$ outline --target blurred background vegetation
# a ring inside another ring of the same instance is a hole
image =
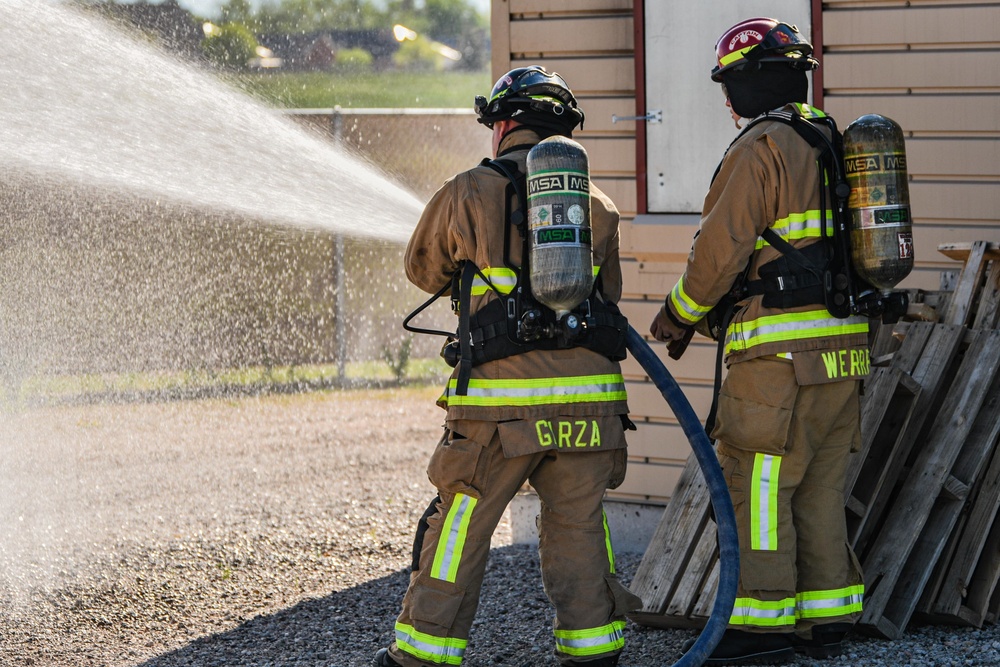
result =
[[[214,16],[198,16],[181,7],[177,1],[82,0],[85,5],[138,30],[177,54],[223,72],[227,79],[268,103],[288,108],[454,107],[471,108],[473,98],[491,87],[489,19],[477,0],[271,0],[264,2],[225,0]]]

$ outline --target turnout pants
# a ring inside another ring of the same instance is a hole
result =
[[[812,626],[831,623],[854,623],[860,617],[864,590],[861,568],[848,542],[844,506],[844,487],[848,458],[859,439],[859,381],[847,381],[798,386],[792,362],[762,357],[731,366],[720,395],[719,418],[712,435],[717,439],[717,450],[736,513],[740,551],[740,582],[730,627],[753,632],[793,632],[809,639]]]
[[[614,557],[602,503],[605,490],[621,483],[625,473],[626,449],[615,449],[567,453],[556,450],[505,458],[498,431],[486,445],[448,431],[431,458],[427,473],[440,492],[421,522],[414,547],[414,567],[390,648],[391,657],[405,667],[461,664],[479,599],[491,538],[511,498],[529,480],[541,500],[539,553],[544,588],[556,611],[554,630],[557,657],[562,661],[594,659],[619,653],[624,645],[625,612],[641,607],[641,601],[619,583],[615,574]]]

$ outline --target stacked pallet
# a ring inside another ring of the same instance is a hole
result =
[[[863,444],[849,465],[845,489],[845,509],[850,541],[862,563],[867,585],[860,630],[888,638],[898,638],[916,613],[926,620],[978,626],[995,621],[1000,611],[1000,522],[996,521],[1000,507],[1000,322],[1000,243],[978,242],[940,246],[941,252],[964,263],[961,272],[951,289],[937,293],[912,292],[913,311],[934,322],[905,322],[881,327],[872,346],[874,371],[865,384],[861,416]],[[710,615],[718,579],[718,555],[714,523],[710,520],[708,492],[696,460],[691,456],[632,582],[632,590],[644,600],[644,608],[631,616],[636,622],[657,627],[699,627]]]

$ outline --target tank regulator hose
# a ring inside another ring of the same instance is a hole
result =
[[[730,619],[735,601],[739,576],[739,549],[735,515],[728,489],[714,450],[703,426],[677,383],[643,338],[630,326],[626,336],[627,347],[655,384],[673,411],[690,443],[707,483],[717,526],[720,567],[719,582],[712,612],[704,628],[692,647],[675,663],[673,667],[701,667],[720,641]]]

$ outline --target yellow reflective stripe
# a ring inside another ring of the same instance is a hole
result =
[[[467,535],[468,525],[477,502],[476,498],[459,493],[455,496],[444,522],[430,573],[431,577],[453,583],[456,581],[457,573]]]
[[[821,118],[826,117],[826,113],[805,103],[793,103],[800,115],[809,118]]]
[[[615,565],[615,560],[606,513],[602,507],[603,526],[605,535],[605,542],[609,563],[609,570],[611,574],[616,574]]]
[[[417,631],[413,626],[397,622],[395,626],[395,636],[398,649],[420,660],[438,665],[460,665],[462,661],[467,644],[467,640],[449,637],[439,637]]]
[[[725,66],[743,58],[745,53],[756,46],[758,46],[755,44],[730,53],[719,59],[720,66]]]
[[[868,333],[868,321],[865,317],[853,316],[842,319],[833,317],[826,309],[767,316],[730,325],[727,335],[726,354],[737,351],[744,351],[761,344],[815,338],[832,337]]]
[[[480,296],[484,294],[492,288],[500,294],[509,294],[514,288],[516,284],[517,276],[513,270],[505,267],[485,267],[481,272],[490,283],[485,282],[482,277],[477,273],[474,278],[471,290],[472,295]]]
[[[605,374],[601,375],[521,379],[470,379],[467,394],[463,396],[455,395],[457,379],[450,379],[444,397],[448,406],[530,406],[563,403],[610,402],[627,400],[627,394],[622,374]]]
[[[680,318],[695,325],[699,321],[711,310],[712,306],[707,306],[699,304],[688,296],[684,289],[684,278],[683,275],[671,291],[669,298],[674,307],[674,311],[678,314]]]
[[[577,630],[554,630],[557,651],[575,657],[590,656],[620,651],[624,646],[625,621],[614,621],[607,625],[591,629]]]
[[[821,212],[817,210],[810,210],[800,213],[795,213],[774,222],[770,227],[776,233],[785,241],[790,241],[808,238],[818,238],[822,236]],[[827,212],[826,219],[827,234],[833,234],[833,221],[831,212]],[[770,244],[762,238],[758,238],[754,247],[758,250]]]
[[[861,612],[864,593],[864,584],[860,584],[838,589],[797,593],[797,618],[827,618],[848,615]]]
[[[775,551],[778,547],[777,529],[778,521],[778,494],[781,457],[759,453],[755,454],[751,483],[751,550]]]
[[[746,597],[747,598],[736,598],[729,624],[734,626],[779,627],[794,625],[796,621],[795,599],[791,597],[776,601],[767,601]]]
[[[488,267],[481,272],[489,280],[488,284],[478,273],[474,276],[471,292],[472,295],[481,296],[487,293],[491,288],[500,294],[505,295],[511,293],[516,285],[517,280],[517,276],[516,272],[505,267]],[[596,278],[600,270],[600,266],[593,266],[593,274]]]

